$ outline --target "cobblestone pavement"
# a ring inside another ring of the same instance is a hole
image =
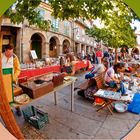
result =
[[[80,97],[75,93],[75,102],[74,106],[75,108],[74,112],[71,112],[70,109],[71,100],[70,97],[70,86],[69,86],[57,92],[57,104],[55,107],[54,103],[54,99],[53,94],[48,94],[36,100],[29,104],[27,105],[34,105],[39,108],[39,109],[48,113],[49,115],[49,123],[46,124],[42,129],[38,130],[34,128],[28,124],[24,122],[23,116],[19,117],[15,115],[16,119],[24,134],[26,139],[45,139],[43,138],[50,139],[114,139],[120,139],[130,131],[136,124],[140,119],[140,115],[133,114],[128,112],[124,113],[120,113],[114,112],[115,113],[111,116],[108,110],[103,110],[100,112],[96,112],[97,107],[92,105],[92,103]],[[78,79],[75,85],[79,85],[80,83],[84,81],[84,77],[85,73],[81,73],[76,75]],[[22,109],[26,107],[25,105]]]

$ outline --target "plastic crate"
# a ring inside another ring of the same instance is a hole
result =
[[[44,113],[44,112],[38,109],[33,106],[30,106],[26,108],[27,109],[22,110],[25,121],[26,121],[36,128],[39,129],[41,129],[44,125],[45,127],[45,125],[48,121],[48,113]]]

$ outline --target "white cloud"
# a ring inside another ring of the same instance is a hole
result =
[[[131,25],[133,28],[136,27],[136,33],[140,33],[140,21],[136,20],[134,21],[133,21]]]
[[[97,19],[93,21],[93,24],[97,26],[99,28],[103,28],[104,26],[104,24],[100,22],[102,21],[99,19]]]

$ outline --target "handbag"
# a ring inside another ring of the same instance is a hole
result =
[[[78,91],[77,94],[82,97],[83,97],[88,100],[93,101],[95,100],[94,95],[94,94],[97,90],[96,87],[92,87],[92,86],[84,90],[83,89]]]
[[[94,101],[95,100],[94,93],[98,90],[94,87],[90,87],[86,89],[84,93],[85,94],[85,98],[88,100]]]
[[[65,66],[65,69],[66,73],[72,73],[72,66]]]

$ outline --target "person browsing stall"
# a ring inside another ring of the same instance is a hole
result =
[[[118,64],[113,64],[115,65],[109,68],[108,69],[105,74],[105,83],[110,86],[114,86],[112,85],[120,82],[119,78],[114,75],[117,74],[118,74],[120,69],[122,68],[122,67],[121,63],[116,63]]]
[[[92,70],[87,74],[85,75],[85,79],[89,79],[95,76],[96,75],[97,75],[105,71],[106,70],[106,66],[105,68],[104,64],[98,64],[95,66],[93,66]]]
[[[124,66],[122,63],[116,63],[118,64],[113,64],[115,65],[109,68],[108,69],[105,74],[105,84],[112,88],[117,88],[117,84],[120,84],[120,88],[116,90],[118,91],[116,92],[120,92],[121,90],[122,95],[125,95],[126,91],[125,90],[124,85],[122,81],[123,77],[123,75],[121,76],[122,68],[123,70]]]

